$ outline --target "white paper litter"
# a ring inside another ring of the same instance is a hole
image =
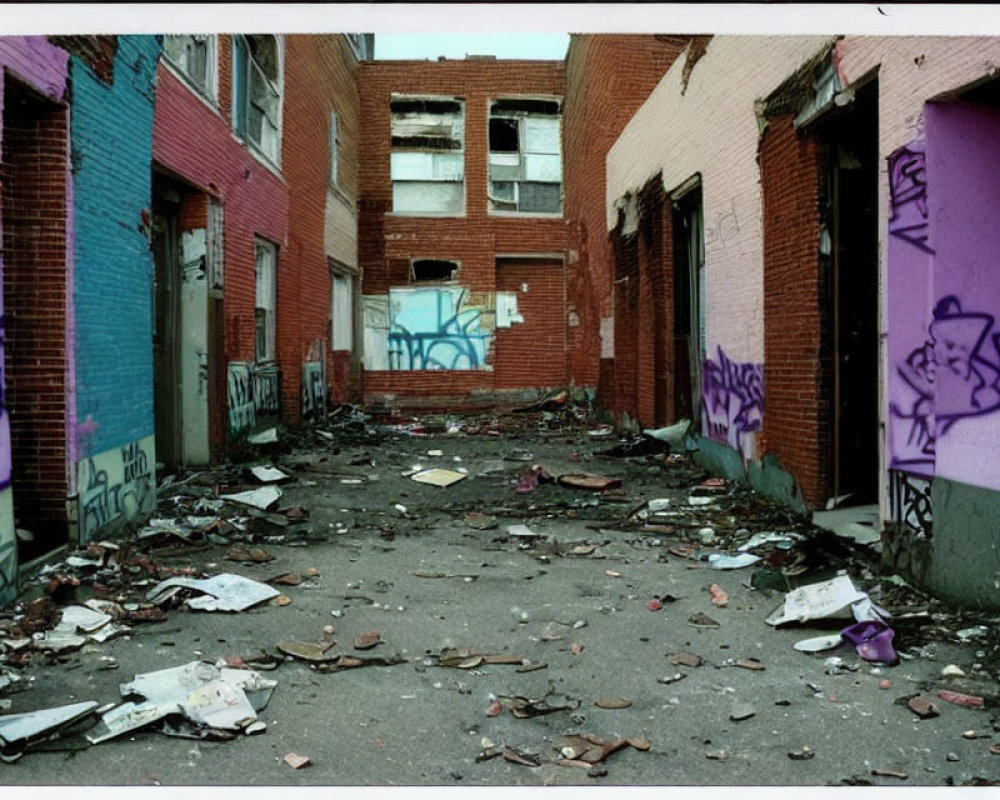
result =
[[[444,469],[428,469],[417,473],[411,476],[411,480],[419,483],[428,484],[444,488],[453,484],[467,477],[466,473],[462,472]]]
[[[277,428],[272,428],[247,437],[248,443],[259,445],[261,444],[278,443],[278,433]]]
[[[747,551],[768,543],[792,543],[803,538],[800,534],[788,533],[775,533],[757,533],[737,549],[742,552]]]
[[[28,740],[67,725],[88,714],[99,706],[94,700],[79,703],[13,715],[0,715],[0,743],[7,745]]]
[[[179,577],[163,581],[147,593],[146,600],[156,603],[171,596],[182,589],[191,589],[205,594],[201,597],[192,598],[187,601],[187,605],[193,609],[209,611],[242,611],[264,601],[277,596],[281,593],[268,585],[241,576],[226,573],[204,580]]]
[[[274,482],[288,479],[290,476],[278,468],[261,466],[251,468],[251,472],[254,477],[264,483]]]
[[[258,508],[262,510],[266,510],[272,506],[282,496],[283,492],[279,487],[271,486],[267,486],[257,489],[234,494],[220,495],[221,498]]]
[[[766,621],[769,625],[776,626],[791,622],[802,622],[813,619],[844,616],[851,616],[852,605],[868,599],[868,595],[857,589],[847,575],[841,575],[831,580],[801,587],[785,595],[784,603],[769,616]]]
[[[801,652],[807,652],[812,653],[832,649],[840,645],[843,640],[841,634],[838,633],[801,640],[794,644],[794,649]]]
[[[535,532],[523,524],[508,525],[507,531],[511,536],[525,538],[537,538],[541,537],[541,534]]]

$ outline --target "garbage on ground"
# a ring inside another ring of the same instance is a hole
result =
[[[846,641],[854,645],[859,656],[867,661],[891,664],[899,660],[892,646],[894,631],[885,623],[878,620],[864,620],[842,630],[841,635]]]
[[[738,551],[743,552],[756,549],[767,544],[776,544],[779,549],[790,549],[797,542],[803,539],[802,535],[791,533],[775,533],[759,533],[755,534],[747,541],[737,548]]]
[[[608,740],[593,734],[583,733],[569,736],[556,746],[562,758],[555,763],[566,766],[584,766],[588,768],[595,764],[601,763],[610,755],[626,747],[631,747],[640,751],[648,751],[651,746],[650,742],[643,738],[620,738]]]
[[[271,486],[266,486],[253,490],[230,494],[220,495],[220,498],[247,505],[263,510],[266,510],[275,504],[283,493],[279,487]]]
[[[432,485],[445,488],[466,478],[468,474],[452,470],[438,468],[421,471],[415,474],[410,476],[411,480],[419,483]]]
[[[740,555],[731,556],[720,554],[710,554],[707,559],[709,564],[712,568],[722,570],[741,569],[757,563],[763,559],[759,556],[745,553],[738,554]]]
[[[712,603],[718,607],[723,607],[728,605],[728,596],[724,590],[716,584],[712,584],[709,590]]]
[[[605,491],[622,487],[621,479],[586,473],[571,473],[560,475],[557,480],[563,487],[594,491]]]
[[[836,648],[843,642],[843,637],[838,633],[804,639],[796,643],[793,648],[801,652],[815,653]]]
[[[280,642],[276,645],[277,649],[285,655],[304,660],[316,662],[328,660],[326,654],[335,644],[335,642],[314,643],[293,641]]]
[[[248,436],[247,441],[251,444],[258,445],[278,443],[278,433],[277,428],[271,428],[264,431]]]
[[[258,480],[263,483],[268,483],[277,482],[290,479],[291,476],[279,469],[269,466],[255,466],[250,469],[251,474]]]
[[[437,655],[428,653],[424,660],[424,664],[428,666],[456,667],[462,669],[471,669],[486,664],[511,664],[522,665],[525,661],[524,656],[513,654],[483,654],[466,647],[457,648],[453,647],[445,647]]]
[[[671,452],[676,452],[684,449],[685,441],[688,433],[691,427],[691,420],[684,419],[673,425],[657,429],[645,429],[642,431],[645,436],[670,445]]]
[[[937,693],[937,697],[945,701],[970,708],[985,708],[985,703],[984,698],[940,689]]]
[[[90,715],[99,706],[96,701],[83,702],[19,714],[9,714],[0,716],[0,755],[5,760],[14,760],[33,745],[57,736],[61,730]]]
[[[203,580],[188,578],[172,578],[158,584],[146,594],[146,599],[159,605],[181,594],[192,592],[201,593],[201,597],[188,597],[184,602],[190,609],[209,611],[243,611],[255,605],[278,596],[279,592],[271,586],[237,575],[223,573],[212,578]]]
[[[692,667],[696,667],[701,665],[705,662],[702,657],[692,653],[684,651],[681,651],[666,655],[668,659],[673,665]]]
[[[533,531],[525,525],[521,524],[516,524],[508,526],[507,531],[510,536],[522,540],[532,540],[542,538],[543,534]]]
[[[354,640],[354,648],[358,650],[366,650],[371,649],[382,642],[380,632],[376,630],[372,630],[358,634]]]
[[[721,628],[720,623],[701,612],[697,612],[689,617],[688,624],[698,628]]]
[[[950,664],[941,669],[941,677],[965,677],[966,673],[958,665]]]
[[[594,701],[594,705],[599,708],[609,710],[615,710],[628,708],[632,706],[632,701],[624,698],[599,698]]]
[[[816,619],[847,616],[853,611],[856,621],[872,618],[879,619],[879,613],[888,615],[874,606],[867,594],[857,589],[848,575],[840,575],[831,580],[800,587],[785,595],[784,603],[767,618],[766,622],[774,627],[791,622],[803,622]]]
[[[541,716],[560,711],[575,710],[582,704],[579,700],[562,695],[550,690],[544,697],[536,699],[520,696],[502,696],[497,698],[497,702],[504,708],[508,709],[513,717],[519,719],[526,719]]]
[[[317,672],[335,672],[368,666],[391,666],[406,663],[406,659],[402,655],[396,654],[384,657],[363,657],[340,654],[311,666]]]
[[[132,682],[119,685],[122,696],[141,698],[142,702],[129,701],[105,713],[97,726],[85,735],[93,745],[147,726],[173,715],[181,715],[197,729],[215,729],[239,731],[257,720],[257,713],[265,708],[277,682],[263,678],[256,671],[222,666],[202,661],[195,661],[181,666],[135,676]]]
[[[916,714],[922,718],[938,717],[940,713],[937,705],[927,697],[919,694],[905,699],[906,705]]]
[[[307,757],[291,752],[284,756],[283,761],[293,769],[299,769],[310,764],[311,760]]]
[[[528,493],[533,491],[543,482],[551,482],[553,479],[549,472],[539,465],[535,465],[518,480],[515,487],[515,491],[519,493]]]

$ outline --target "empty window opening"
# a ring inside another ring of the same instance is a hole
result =
[[[496,100],[491,105],[489,123],[489,198],[491,211],[500,212],[560,214],[562,210],[562,164],[560,103],[554,100],[522,98]]]
[[[462,101],[450,98],[395,97],[390,101],[392,151],[390,155],[390,167],[393,190],[393,213],[416,214],[461,214],[464,210],[464,107]]]
[[[412,277],[414,282],[444,282],[454,280],[459,266],[457,262],[445,260],[431,259],[420,259],[412,262]]]

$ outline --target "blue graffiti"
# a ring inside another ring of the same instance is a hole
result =
[[[480,329],[481,310],[477,308],[460,309],[465,296],[465,289],[448,288],[423,290],[396,297],[399,308],[393,314],[388,335],[389,357],[389,368],[395,370],[446,370],[479,369],[485,365],[487,346],[492,334]]]
[[[937,438],[946,434],[960,420],[992,413],[1000,409],[1000,333],[994,332],[995,317],[987,313],[963,312],[959,298],[950,294],[937,302],[928,330],[929,338],[922,346],[913,350],[897,368],[898,374],[917,395],[907,410],[894,403],[889,406],[893,416],[912,421],[908,444],[918,448],[920,457],[905,460],[907,464],[934,464]],[[983,346],[992,343],[992,354]]]
[[[760,364],[732,362],[719,345],[717,349],[718,363],[708,359],[703,364],[702,391],[702,421],[704,434],[714,440],[728,444],[745,455],[749,455],[749,435],[761,429],[763,420],[763,402],[764,396],[763,369]]]

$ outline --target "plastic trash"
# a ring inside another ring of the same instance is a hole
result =
[[[841,631],[841,636],[847,641],[854,645],[858,655],[867,661],[886,663],[893,663],[898,659],[892,645],[894,632],[887,624],[879,620],[865,620],[850,626]]]
[[[762,560],[760,556],[744,553],[743,554],[732,556],[720,554],[712,554],[708,556],[708,563],[712,568],[721,570],[738,569],[744,568],[752,565]]]
[[[844,640],[840,633],[815,637],[799,641],[793,646],[797,651],[813,653],[831,649],[839,646]]]

